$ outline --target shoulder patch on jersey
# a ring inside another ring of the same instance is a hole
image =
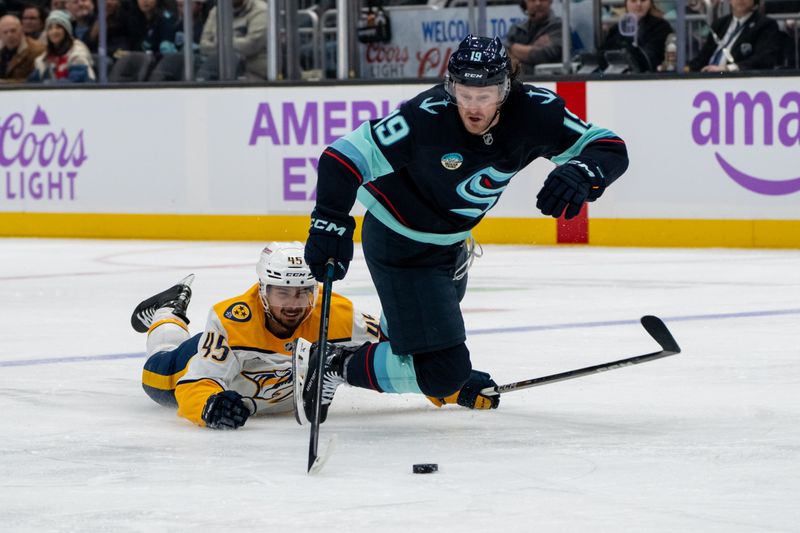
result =
[[[463,156],[458,153],[449,153],[442,156],[441,163],[443,167],[449,170],[456,170],[462,165],[463,161]]]
[[[425,111],[431,114],[439,114],[434,108],[438,106],[442,106],[447,107],[450,101],[446,98],[439,100],[435,100],[434,101],[432,97],[428,97],[420,103],[419,107]]]
[[[544,89],[539,89],[535,90],[530,88],[525,94],[533,99],[534,96],[542,98],[541,104],[545,105],[550,103],[556,99],[556,94]]]
[[[251,311],[247,303],[239,301],[232,304],[225,310],[224,317],[227,319],[238,322],[244,322],[249,321],[252,315]]]

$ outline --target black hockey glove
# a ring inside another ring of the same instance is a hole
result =
[[[333,258],[335,263],[334,280],[342,280],[346,274],[353,256],[353,232],[356,224],[352,217],[345,217],[327,212],[323,209],[315,208],[312,213],[308,239],[306,243],[304,256],[313,276],[319,281],[323,281],[327,260]]]
[[[593,201],[600,197],[605,189],[605,182],[599,169],[595,164],[573,159],[556,168],[550,173],[537,197],[537,207],[545,215],[559,218],[563,212],[566,219],[570,219],[578,215],[584,202]]]
[[[250,410],[245,405],[239,392],[228,390],[223,392],[215,394],[209,397],[206,403],[201,416],[207,427],[214,429],[236,429],[244,425],[250,414]]]
[[[460,391],[457,398],[458,405],[472,409],[495,409],[499,406],[500,396],[498,395],[488,396],[481,394],[481,390],[490,387],[496,387],[497,385],[495,381],[491,379],[490,374],[476,370],[472,370],[469,378]]]

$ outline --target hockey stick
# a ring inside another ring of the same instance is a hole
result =
[[[493,387],[488,387],[481,390],[481,394],[491,396],[514,391],[571,379],[633,365],[644,363],[680,353],[681,349],[662,320],[655,316],[647,315],[640,319],[642,325],[649,334],[662,347],[661,351],[614,361],[583,368]]]
[[[321,403],[324,365],[327,352],[328,328],[332,287],[334,272],[334,261],[331,257],[327,263],[323,283],[323,293],[322,297],[319,339],[319,354],[317,372],[318,379],[316,384],[314,410],[310,433],[309,451],[307,473],[311,473],[319,457],[318,452],[319,430],[319,423]]]

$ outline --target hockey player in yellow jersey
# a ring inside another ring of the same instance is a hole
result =
[[[318,286],[303,259],[303,244],[297,242],[289,244],[272,243],[263,249],[256,267],[259,281],[242,294],[215,304],[209,312],[204,332],[190,337],[186,309],[191,297],[192,274],[173,287],[140,303],[130,319],[135,330],[147,333],[147,360],[144,367],[142,381],[145,392],[160,405],[177,407],[179,415],[199,425],[216,429],[235,429],[243,425],[249,416],[289,411],[293,410],[291,358],[294,341],[299,337],[315,342],[319,334],[321,303],[318,298]],[[378,321],[354,309],[351,301],[335,292],[331,299],[329,338],[332,343],[355,346],[380,340]]]

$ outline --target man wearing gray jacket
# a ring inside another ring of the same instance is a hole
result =
[[[533,74],[535,65],[543,63],[561,62],[562,56],[562,20],[554,16],[551,8],[553,0],[521,0],[520,5],[527,15],[528,19],[512,26],[509,30],[504,43],[512,60],[520,65],[522,74]]]
[[[247,81],[266,80],[266,53],[267,31],[267,4],[262,0],[232,0],[233,6],[233,48],[237,55],[244,64],[244,76]],[[207,56],[217,56],[217,6],[210,11],[203,29],[200,44],[200,51]]]

